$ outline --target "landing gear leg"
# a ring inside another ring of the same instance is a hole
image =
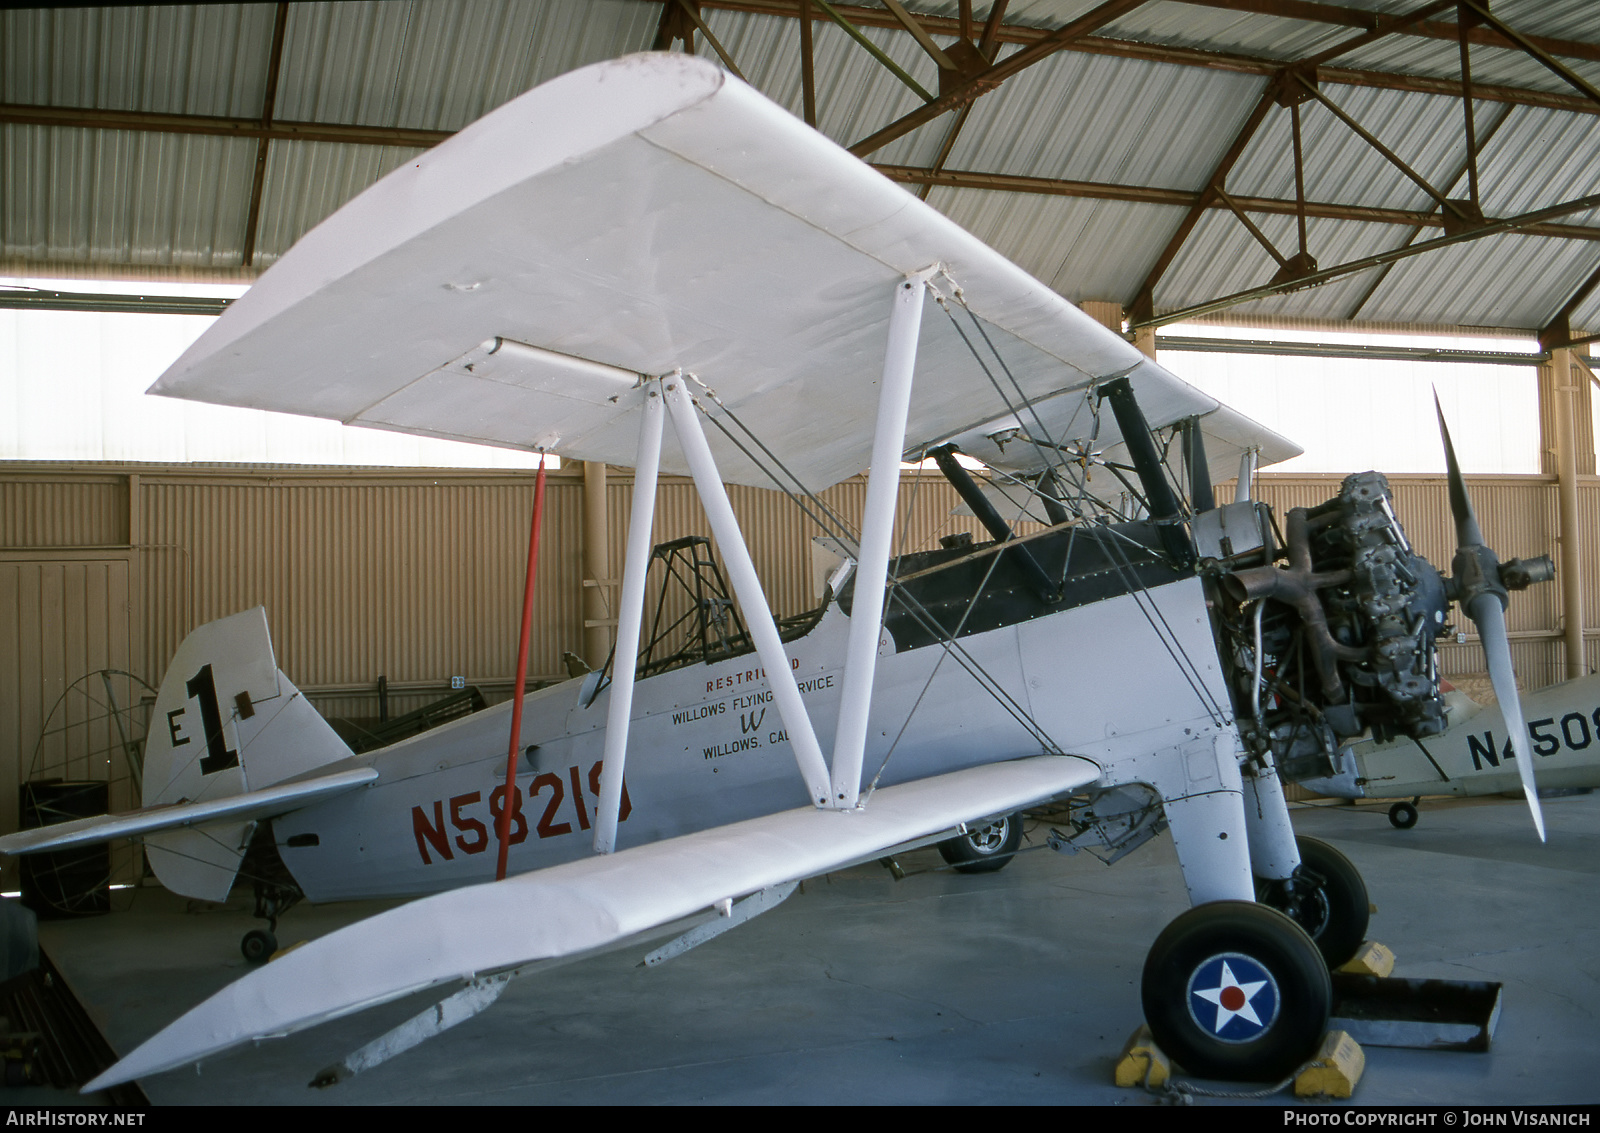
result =
[[[1359,872],[1340,851],[1323,842],[1294,834],[1282,788],[1269,754],[1252,763],[1244,777],[1245,807],[1257,901],[1286,914],[1310,936],[1331,970],[1349,961],[1364,942],[1369,921],[1369,898]]]
[[[268,921],[268,928],[251,930],[241,939],[241,951],[247,962],[254,965],[263,964],[279,949],[275,934],[277,919],[295,905],[303,896],[298,889],[259,881],[254,884],[255,916]]]
[[[1257,879],[1257,900],[1286,914],[1310,936],[1330,969],[1337,969],[1353,957],[1365,940],[1371,908],[1365,884],[1355,866],[1336,848],[1318,840],[1303,836],[1296,838],[1301,864],[1290,878],[1279,880]]]

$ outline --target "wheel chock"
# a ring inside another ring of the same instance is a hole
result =
[[[1141,1024],[1126,1042],[1115,1068],[1115,1085],[1124,1088],[1164,1086],[1171,1077],[1171,1062],[1155,1043],[1148,1025]]]
[[[1395,965],[1395,957],[1391,950],[1379,943],[1369,941],[1364,943],[1353,958],[1336,970],[1345,973],[1383,978],[1391,975]]]
[[[1332,1030],[1325,1035],[1321,1046],[1313,1058],[1297,1075],[1294,1081],[1294,1095],[1301,1098],[1317,1097],[1350,1098],[1365,1068],[1365,1054],[1360,1046],[1346,1031]]]

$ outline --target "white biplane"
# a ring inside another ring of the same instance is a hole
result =
[[[967,866],[1014,847],[1014,815],[1049,802],[1070,807],[1061,845],[1115,857],[1170,828],[1193,907],[1159,935],[1144,969],[1142,1004],[1159,1043],[1195,1074],[1272,1081],[1312,1053],[1330,1015],[1329,971],[1363,941],[1369,904],[1359,875],[1335,849],[1293,836],[1276,767],[1327,774],[1340,743],[1368,729],[1423,736],[1443,727],[1433,645],[1452,597],[1503,636],[1504,570],[1465,528],[1453,584],[1411,551],[1376,472],[1350,478],[1336,500],[1288,515],[1285,567],[1268,509],[1248,498],[1253,467],[1297,452],[1286,440],[1188,386],[986,246],[737,80],[694,57],[650,53],[587,67],[532,90],[394,172],[310,232],[173,365],[152,392],[632,466],[635,479],[613,662],[595,672],[377,752],[353,756],[277,668],[260,610],[199,627],[181,646],[162,687],[144,764],[144,810],[9,836],[0,848],[14,854],[115,836],[142,836],[163,883],[192,896],[223,896],[241,866],[311,900],[434,893],[284,954],[197,1006],[123,1058],[89,1089],[151,1074],[436,985],[467,981],[455,995],[343,1064],[352,1072],[488,1005],[511,974],[700,923],[668,948],[687,946],[783,900],[798,879],[938,841]],[[639,662],[655,483],[661,470],[693,476],[744,621],[710,601],[697,648]],[[782,486],[806,507],[842,555],[822,605],[805,619],[773,620],[723,483]],[[890,558],[901,461],[935,458],[994,539]],[[1047,522],[1020,538],[955,454],[981,461],[995,485],[1028,495]],[[869,479],[859,533],[812,494],[866,470]],[[1238,470],[1239,499],[1216,508],[1209,484]],[[526,719],[508,759],[507,720],[518,702]],[[510,877],[490,881],[502,845]]]

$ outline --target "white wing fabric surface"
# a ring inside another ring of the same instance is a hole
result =
[[[639,428],[635,377],[681,369],[698,375],[813,490],[863,471],[868,464],[892,289],[908,273],[943,263],[1005,364],[988,359],[1012,403],[1051,399],[1052,438],[1059,443],[1091,436],[1083,393],[1096,381],[1128,372],[1153,426],[1203,414],[1215,475],[1230,478],[1240,449],[1258,447],[1264,464],[1296,454],[1295,446],[1182,382],[969,234],[735,78],[693,55],[650,53],[592,65],[527,92],[389,175],[309,232],[166,372],[151,393],[319,416],[357,424],[632,466]],[[1006,415],[1007,408],[944,313],[930,304],[924,317],[906,448],[908,455]],[[768,478],[714,429],[709,438],[725,480],[765,486]],[[1025,471],[1035,457],[1028,445],[972,455]],[[1097,447],[1112,448],[1119,438],[1109,412],[1100,424]],[[670,438],[662,469],[687,471]]]
[[[974,768],[879,790],[867,808],[852,812],[802,808],[432,896],[361,921],[281,956],[201,1003],[84,1087],[86,1093],[198,1060],[255,1038],[285,1034],[441,983],[548,959],[588,953],[759,890],[878,856],[884,850],[967,822],[1009,813],[1083,787],[1099,777],[1094,763],[1074,756],[1038,756]]]

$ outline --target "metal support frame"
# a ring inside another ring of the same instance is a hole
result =
[[[649,566],[664,412],[660,379],[651,379],[644,382],[640,433],[618,619],[599,797],[594,814],[594,848],[597,853],[609,853],[615,850],[645,590],[645,582]]]
[[[1380,266],[1451,245],[1524,228],[1555,217],[1600,207],[1600,194],[1592,194],[1585,197],[1528,213],[1488,222],[1481,226],[1395,249],[1313,272],[1290,282],[1274,282],[1227,296],[1156,316],[1146,308],[1129,323],[1131,329],[1187,320],[1257,298],[1312,286],[1356,272]]]
[[[871,55],[876,61],[916,94],[926,103],[932,103],[935,98],[889,56],[840,13],[828,0],[811,0],[847,35]]]
[[[1108,0],[1090,11],[975,75],[967,81],[916,109],[849,147],[851,153],[859,157],[875,152],[900,137],[947,112],[965,104],[992,89],[1006,79],[1141,5],[1144,0]],[[821,5],[826,0],[813,0]]]
[[[802,92],[802,107],[804,121],[813,128],[817,127],[816,91],[815,86],[813,34],[809,0],[799,0],[799,19],[801,54]]]
[[[768,684],[811,798],[820,807],[828,804],[828,770],[766,597],[698,419],[697,412],[681,375],[675,374],[661,380],[662,393],[712,531],[726,563],[730,583],[744,611],[748,632],[767,675]]]
[[[271,130],[275,108],[276,94],[278,89],[289,5],[285,0],[277,5],[274,22],[273,36],[269,54],[261,120],[262,130]],[[271,138],[264,133],[258,142],[242,252],[242,266],[253,267],[266,167]]]
[[[833,754],[832,797],[834,805],[847,810],[857,805],[877,653],[886,594],[888,560],[898,494],[899,474],[927,279],[940,269],[937,264],[905,278],[895,287],[864,510],[842,689]]]
[[[1583,535],[1578,493],[1575,378],[1571,348],[1552,350],[1548,395],[1551,402],[1548,413],[1554,418],[1558,495],[1558,520],[1560,567],[1558,575],[1561,584],[1565,679],[1574,680],[1587,672],[1583,637],[1584,617],[1582,557]]]

